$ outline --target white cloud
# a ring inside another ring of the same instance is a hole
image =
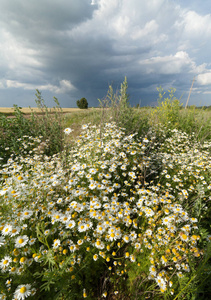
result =
[[[197,79],[197,82],[201,85],[211,85],[211,71],[206,73],[200,74],[198,75],[196,79]]]
[[[147,22],[144,27],[145,28],[142,28],[138,27],[138,26],[134,28],[133,32],[131,34],[132,39],[134,39],[134,40],[142,38],[148,36],[150,34],[156,34],[157,31],[159,26],[158,25],[156,21],[154,20],[150,20],[152,21]]]
[[[203,39],[211,36],[211,16],[210,14],[204,15],[206,16],[200,15],[194,11],[188,11],[184,13],[183,18],[180,24],[178,25],[182,26],[187,36],[191,36],[193,38],[199,38],[197,37],[203,38]]]
[[[22,88],[25,90],[35,90],[37,89],[43,91],[41,90],[46,90],[59,94],[67,93],[76,89],[71,83],[70,81],[66,80],[61,80],[59,86],[54,85],[50,84],[42,85],[38,85],[26,83],[24,83],[12,80],[6,80],[6,87],[9,88]]]
[[[143,67],[144,67],[146,72],[148,73],[167,74],[177,74],[181,72],[186,68],[191,69],[193,66],[193,61],[192,61],[187,53],[183,51],[179,51],[175,55],[161,56],[153,57],[148,59],[142,60],[139,62],[142,68]]]

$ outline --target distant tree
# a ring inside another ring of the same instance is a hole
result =
[[[80,109],[87,109],[88,107],[88,103],[87,99],[83,97],[83,99],[82,97],[79,101],[78,99],[76,103],[77,105]]]

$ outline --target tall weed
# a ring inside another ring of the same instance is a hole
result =
[[[119,127],[123,127],[128,134],[136,132],[143,135],[148,131],[149,127],[149,121],[148,117],[145,113],[141,113],[142,111],[136,108],[131,107],[129,101],[129,96],[127,92],[128,87],[127,78],[125,77],[124,81],[121,85],[120,91],[114,92],[113,88],[110,84],[106,97],[102,100],[99,100],[102,111],[101,118],[101,122],[102,124],[106,122],[113,121],[117,123]]]
[[[54,113],[52,114],[45,104],[40,92],[37,89],[36,98],[36,103],[38,108],[40,108],[40,113],[31,112],[31,116],[27,117],[24,114],[18,106],[14,104],[14,117],[8,118],[4,115],[0,116],[0,163],[6,163],[11,154],[18,155],[20,147],[22,142],[20,139],[26,135],[34,137],[42,136],[42,140],[48,142],[48,147],[45,147],[43,150],[45,154],[50,155],[57,153],[63,149],[63,129],[64,117],[61,108],[57,99],[55,97],[54,99],[56,106],[53,111]]]

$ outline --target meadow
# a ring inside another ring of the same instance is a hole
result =
[[[110,86],[107,96],[99,102],[99,108],[82,110],[74,109],[70,111],[61,108],[56,97],[54,110],[47,108],[39,91],[37,91],[37,109],[29,112],[14,105],[13,111],[4,111],[0,108],[0,210],[0,299],[68,299],[72,300],[89,299],[129,300],[148,299],[188,299],[203,300],[211,298],[211,194],[211,158],[210,154],[211,138],[211,111],[207,109],[191,107],[184,109],[174,95],[174,89],[170,89],[167,96],[160,87],[157,107],[130,107],[126,79],[117,93]]]

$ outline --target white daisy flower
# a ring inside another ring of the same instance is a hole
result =
[[[12,226],[10,224],[6,224],[3,229],[2,232],[3,235],[9,235],[12,230]]]
[[[27,243],[29,239],[27,235],[22,235],[24,236],[20,236],[16,238],[15,243],[15,247],[18,248],[24,247]]]
[[[21,220],[28,219],[32,216],[33,212],[34,211],[28,210],[26,210],[22,212],[20,218]]]
[[[17,226],[18,227],[13,228],[10,234],[11,238],[12,237],[16,235],[19,234],[19,233],[21,229],[21,228]]]
[[[130,241],[130,236],[126,235],[125,236],[124,234],[123,239],[126,243],[129,243]]]
[[[70,128],[66,128],[64,131],[65,134],[69,135],[73,130]]]
[[[11,257],[9,256],[5,256],[0,262],[0,268],[3,270],[9,266],[12,261]]]
[[[33,245],[36,241],[36,238],[31,238],[29,241],[29,245]]]
[[[98,255],[96,254],[93,255],[93,259],[95,262],[98,258]]]
[[[53,248],[56,249],[60,246],[61,242],[59,239],[55,239],[53,244]]]
[[[89,125],[85,124],[83,125],[82,126],[83,131],[84,130],[88,128],[88,126]]]
[[[75,221],[73,220],[68,220],[66,223],[66,227],[67,229],[71,229],[75,227]]]
[[[27,284],[23,285],[19,285],[15,291],[14,294],[14,298],[12,299],[23,300],[27,298],[27,297],[31,295],[31,286],[30,284]]]

